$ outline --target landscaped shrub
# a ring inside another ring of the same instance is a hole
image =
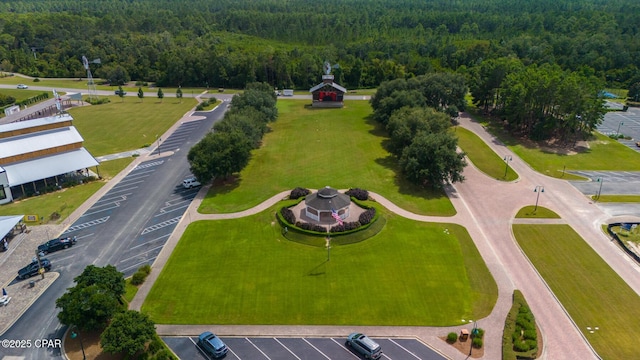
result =
[[[150,265],[148,264],[146,264],[142,266],[137,270],[146,273],[148,275],[150,274],[152,269]]]
[[[149,343],[148,350],[149,352],[154,354],[163,349],[164,349],[164,347],[161,341],[157,338],[156,338]]]
[[[298,222],[294,224],[297,227],[304,230],[319,232],[325,232],[327,231],[326,227],[315,224],[299,222]]]
[[[472,341],[472,345],[474,348],[478,348],[478,349],[482,347],[483,345],[483,340],[479,337],[474,337]]]
[[[341,225],[338,225],[331,227],[330,232],[332,233],[336,233],[354,230],[362,226],[362,224],[361,223],[356,221],[357,222],[345,222]]]
[[[364,200],[368,200],[369,195],[367,190],[365,190],[357,188],[352,188],[345,192],[346,195],[356,198],[356,199],[364,201]]]
[[[359,223],[363,225],[369,224],[374,218],[376,213],[376,209],[374,208],[369,208],[364,212],[360,214],[359,219]]]
[[[296,222],[296,218],[294,213],[293,212],[293,211],[286,207],[282,207],[284,208],[281,208],[281,213],[285,221],[286,221],[290,224],[295,224]]]
[[[447,342],[451,344],[452,344],[456,342],[458,337],[457,333],[453,332],[450,332],[447,336]]]
[[[538,350],[537,337],[537,331],[535,323],[535,319],[521,292],[515,289],[513,296],[513,305],[506,318],[503,336],[503,360],[530,359],[536,358]]]
[[[308,195],[310,192],[311,191],[305,188],[296,187],[296,188],[292,190],[289,196],[290,199],[297,199],[304,196]]]
[[[132,276],[131,280],[131,284],[137,286],[137,285],[141,285],[144,281],[146,277],[146,275],[145,273],[140,271],[136,271]]]

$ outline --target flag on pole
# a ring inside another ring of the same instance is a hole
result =
[[[332,208],[332,212],[331,216],[340,224],[338,225],[343,225],[343,222],[338,213],[333,209]]]

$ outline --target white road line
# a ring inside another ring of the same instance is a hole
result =
[[[119,184],[130,185],[143,183],[147,180],[139,180],[135,179],[138,181],[129,182],[126,180],[121,180],[119,183]]]
[[[332,359],[330,358],[319,349],[312,344],[307,340],[304,338],[301,339],[307,343],[307,344],[313,348],[319,353],[326,358],[330,360]]]
[[[421,358],[416,355],[412,352],[401,345],[392,339],[390,337],[388,340],[408,353],[415,357],[415,358],[420,360]]]
[[[360,358],[352,353],[349,349],[339,342],[337,341],[333,338],[330,339],[335,342],[337,344],[344,349],[346,349],[344,350],[355,358],[360,359]]]
[[[169,210],[164,210],[164,208],[162,208],[160,209],[160,213],[154,216],[155,217],[161,216],[171,212],[181,210],[188,207],[189,205],[190,204],[185,204],[185,205]]]
[[[152,239],[148,241],[132,247],[128,249],[131,250],[143,246],[156,241],[161,240],[170,236],[172,234],[168,234]]]
[[[65,257],[59,258],[54,258],[54,259],[56,262],[64,260],[70,259],[75,257],[75,255],[70,255]]]
[[[124,259],[119,261],[119,263],[121,263],[140,256],[158,249],[163,247],[164,245],[165,244],[158,246],[146,251]]]
[[[83,216],[83,217],[86,216],[97,214],[102,212],[107,211],[118,208],[119,206],[119,204],[116,204],[118,205],[107,208],[91,212],[86,212]]]
[[[137,176],[149,174],[155,172],[155,169],[148,169],[150,170],[141,171],[134,173],[130,173],[125,179],[129,177],[135,177]]]
[[[298,356],[282,343],[276,338],[274,337],[273,339],[277,342],[293,355],[296,359],[301,360],[303,360],[302,359],[298,357]]]
[[[245,337],[246,340],[252,345],[261,353],[269,360],[270,360],[272,359],[268,357],[263,351],[247,338]]]
[[[151,263],[156,259],[154,258],[150,258],[152,259],[147,259],[143,261],[141,261],[130,266],[124,268],[120,268],[119,271],[123,272],[130,269],[138,267],[143,264],[147,263],[147,262],[151,261]]]
[[[243,360],[229,347],[227,347],[230,352],[237,358],[240,360]]]
[[[127,195],[128,196],[132,194],[131,192],[123,194],[119,195],[118,195],[108,198],[103,197],[98,201],[94,204],[104,203],[108,203],[107,204],[113,201],[123,201],[127,199]],[[96,205],[92,206],[95,207]]]
[[[160,229],[177,223],[181,220],[181,216],[180,216],[162,222],[148,227],[144,229],[141,233],[141,235],[143,235]]]
[[[138,187],[136,186],[128,188],[122,188],[115,186],[117,187],[112,188],[106,195],[113,195],[120,192],[124,191],[128,191],[137,189]],[[100,201],[99,199],[98,203]]]

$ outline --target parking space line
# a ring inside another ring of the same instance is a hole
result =
[[[277,342],[288,351],[297,359],[300,360],[303,360],[294,353],[287,347],[276,338],[274,337],[273,339]]]
[[[126,179],[126,178],[122,180],[121,179],[120,183],[126,185],[130,185],[144,183],[145,181],[144,179],[140,180],[136,179],[133,179],[137,181],[129,182]]]
[[[124,194],[118,195],[113,196],[108,198],[104,197],[95,203],[91,208],[102,206],[101,202],[105,204],[103,205],[107,205],[115,201],[122,201],[127,200],[127,196],[133,194],[129,192]]]
[[[355,358],[359,359],[359,357],[358,357],[352,353],[349,349],[339,342],[334,339],[336,338],[332,338],[330,339],[341,347],[348,353],[350,354]]]
[[[132,247],[128,249],[131,250],[143,246],[156,241],[161,240],[170,236],[172,234],[166,234],[148,241]]]
[[[246,340],[252,345],[262,354],[269,360],[271,360],[263,351],[252,342],[251,341],[250,339],[245,337],[245,341]]]
[[[141,253],[139,253],[133,256],[129,257],[125,259],[120,260],[119,263],[121,263],[140,256],[158,249],[163,247],[165,245],[163,244],[161,245],[156,247]]]
[[[157,160],[159,161],[155,161],[144,163],[143,163],[135,167],[132,171],[134,171],[140,169],[148,168],[149,167],[156,166],[160,165],[164,163],[164,160]]]
[[[228,351],[230,351],[237,359],[242,360],[232,349],[228,347]]]
[[[420,360],[421,358],[416,355],[412,352],[401,345],[392,339],[390,337],[388,340],[408,353],[415,357],[415,358]]]
[[[190,204],[186,204],[181,206],[170,210],[164,210],[164,208],[161,208],[159,214],[153,216],[156,217],[165,215],[168,213],[175,211],[181,210],[188,207],[189,205]]]
[[[171,225],[178,223],[182,216],[180,216],[162,222],[155,225],[150,226],[144,229],[141,233],[141,235],[143,235]]]
[[[119,202],[117,202],[115,206],[110,207],[95,211],[91,212],[87,211],[83,216],[83,217],[86,216],[97,214],[101,212],[108,211],[120,207]]]
[[[61,261],[73,258],[74,257],[76,256],[73,254],[65,257],[58,258],[54,258],[55,261]]]
[[[104,195],[114,195],[120,192],[125,191],[129,191],[134,190],[138,188],[139,187],[135,186],[134,187],[130,187],[124,188],[116,187],[112,188],[107,194]],[[98,202],[102,201],[102,199],[101,199],[96,202]]]
[[[125,177],[125,179],[130,177],[134,177],[138,176],[143,175],[149,176],[146,174],[148,174],[152,173],[156,171],[155,169],[148,169],[150,170],[146,170],[133,173],[133,172],[129,174]]]
[[[303,341],[305,342],[323,356],[328,359],[331,360],[331,358],[330,358],[319,349],[312,344],[308,341],[307,342],[306,338],[302,338]]]
[[[64,233],[68,233],[93,226],[106,222],[106,221],[111,217],[108,216],[101,218],[94,220],[93,220],[80,224],[69,227]]]

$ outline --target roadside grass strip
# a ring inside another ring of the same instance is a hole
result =
[[[346,101],[343,109],[315,109],[307,107],[309,100],[278,101],[279,118],[268,126],[273,130],[266,134],[261,147],[252,153],[252,159],[237,179],[230,179],[224,184],[216,182],[199,208],[200,213],[229,213],[251,208],[279,192],[297,187],[319,189],[329,186],[337,189],[360,188],[379,193],[405,210],[424,215],[455,216],[455,209],[443,191],[426,190],[406,182],[399,173],[396,158],[384,149],[383,144],[388,140],[384,127],[370,119],[371,108],[367,101]]]
[[[633,359],[638,357],[637,336],[640,325],[640,298],[594,250],[568,225],[541,225],[517,224],[512,228],[520,246],[570,315],[580,330],[603,359]]]
[[[458,225],[416,222],[386,213],[387,221],[385,228],[374,237],[355,244],[331,247],[330,254],[326,249],[285,240],[273,215],[279,205],[266,211],[250,217],[228,220],[200,221],[190,224],[155,283],[141,308],[158,324],[252,324],[421,325],[443,326],[459,324],[459,318],[482,318],[489,314],[497,299],[497,286],[466,230]]]
[[[502,158],[491,149],[479,136],[468,130],[457,125],[454,129],[454,133],[458,138],[458,145],[466,154],[466,155],[476,168],[490,177],[503,181],[512,181],[518,179],[518,174],[508,165],[512,158]]]

